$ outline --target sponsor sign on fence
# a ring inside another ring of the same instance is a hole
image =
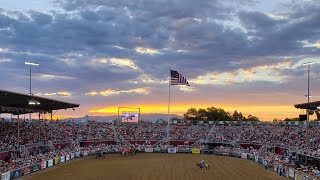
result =
[[[145,148],[145,152],[147,153],[151,153],[155,150],[152,148]]]
[[[289,168],[288,172],[288,176],[292,178],[296,177],[295,176],[294,169],[293,168]]]
[[[33,171],[31,172],[35,172],[40,170],[40,164],[38,163],[33,165],[31,170]],[[43,163],[46,165],[46,162]]]
[[[177,152],[177,149],[175,148],[168,148],[168,153],[172,153],[173,154]]]
[[[255,156],[255,161],[258,162],[259,162],[259,157],[257,156]]]
[[[159,152],[161,151],[161,148],[160,147],[156,147],[155,146],[154,151]]]
[[[75,155],[75,157],[80,157],[80,152],[76,152]]]
[[[23,168],[23,174],[26,175],[31,173],[31,166]]]
[[[49,167],[53,166],[53,159],[51,159],[47,161],[48,163],[47,167]]]
[[[201,152],[202,151],[198,148],[192,148],[192,154],[200,154]]]
[[[88,156],[88,151],[84,151],[83,154],[84,156]]]
[[[23,173],[22,169],[18,169],[18,170],[11,171],[10,175],[11,179],[15,179],[20,178],[23,174]]]
[[[60,163],[66,162],[65,161],[65,156],[61,156],[60,159]]]
[[[1,176],[1,180],[10,180],[10,172],[5,172],[7,173],[2,173]]]
[[[60,159],[58,158],[60,157],[56,157],[55,159],[54,157],[54,165],[60,164],[59,163]]]
[[[248,155],[248,159],[253,160],[255,160],[255,155],[253,154],[246,154]]]
[[[247,153],[241,153],[241,158],[243,159],[247,159]]]
[[[69,161],[70,159],[70,155],[69,153],[66,157],[66,161]]]
[[[42,162],[41,163],[41,169],[43,169],[47,168],[47,163],[48,162],[44,161]]]
[[[75,153],[72,153],[71,155],[71,159],[74,159],[75,157]]]

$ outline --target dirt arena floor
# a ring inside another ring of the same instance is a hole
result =
[[[74,160],[22,178],[24,180],[210,180],[270,180],[287,179],[278,175],[270,170],[265,170],[259,165],[252,161],[235,158],[216,156],[209,156],[190,154],[138,154],[133,157],[119,157],[119,155],[107,155],[106,158],[99,160],[92,156],[78,160]],[[211,166],[211,171],[201,171],[195,166],[202,158]]]

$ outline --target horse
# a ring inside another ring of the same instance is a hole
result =
[[[138,150],[131,148],[133,149],[124,149],[120,152],[120,156],[125,157],[129,156],[133,156],[136,155],[137,151]]]
[[[136,155],[137,151],[137,149],[132,148],[131,150],[130,148],[129,154],[132,156]]]
[[[127,149],[123,149],[125,150],[120,151],[120,155],[121,157],[125,157],[129,156],[129,150]]]
[[[209,171],[211,169],[210,166],[211,165],[206,164],[202,165],[201,163],[196,163],[196,166],[200,168],[202,170],[208,171],[207,170]]]
[[[104,152],[98,152],[96,158],[96,159],[100,158],[98,159],[105,158],[105,154],[102,153]]]

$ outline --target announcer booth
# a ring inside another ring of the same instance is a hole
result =
[[[320,108],[320,101],[314,101],[314,102],[298,104],[294,105],[295,108],[299,109],[303,109],[310,112],[308,113],[311,115],[313,115],[315,113],[317,117],[317,120],[320,120],[320,112],[319,114]],[[300,115],[300,120],[304,121],[307,120],[307,115]]]

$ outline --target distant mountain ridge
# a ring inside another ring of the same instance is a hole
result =
[[[90,116],[86,117],[70,118],[61,119],[63,120],[70,121],[68,120],[73,120],[82,122],[86,122],[88,120],[92,121],[93,120],[98,122],[105,121],[112,121],[118,118],[118,116],[116,115],[111,115],[109,116]],[[166,120],[168,119],[168,115],[166,114],[157,113],[153,113],[151,114],[141,114],[140,120],[145,121],[156,121],[160,119]],[[170,114],[170,117],[173,118],[182,118],[184,117],[174,114]]]

